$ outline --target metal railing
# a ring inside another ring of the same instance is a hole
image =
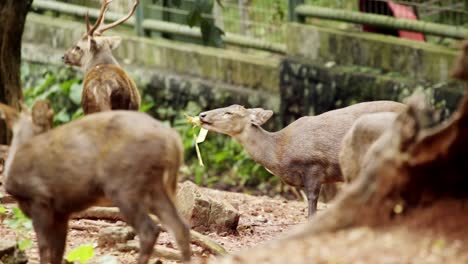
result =
[[[149,5],[140,6],[134,16],[125,22],[125,24],[135,27],[136,32],[142,34],[154,31],[158,32],[167,33],[188,37],[201,38],[201,33],[199,27],[192,27],[187,26],[184,20],[179,20],[174,22],[170,21],[163,21],[163,16],[167,16],[168,9],[171,10],[171,7],[165,7],[155,4],[147,4]],[[280,42],[271,41],[265,38],[261,38],[253,36],[237,34],[239,33],[226,32],[223,37],[224,43],[232,45],[268,51],[278,53],[285,53],[286,49],[285,45]],[[61,2],[52,0],[35,0],[33,3],[33,9],[37,11],[52,11],[57,13],[70,15],[83,18],[85,13],[89,11],[89,17],[96,19],[99,14],[99,9],[95,8],[90,8],[86,6]],[[106,20],[110,21],[114,21],[123,16],[124,9],[120,12],[107,11],[106,16]],[[178,9],[177,13],[185,15],[189,12]],[[152,10],[151,16],[157,19],[147,18],[146,13]],[[211,15],[206,15],[210,17]]]
[[[295,2],[301,2],[306,4],[300,4],[293,8],[296,21],[303,22],[309,17],[357,24],[393,30],[403,30],[422,33],[429,35],[459,39],[465,39],[468,35],[468,0],[419,0],[395,1],[379,0],[355,1],[353,8],[349,8],[349,1],[295,0]],[[395,8],[399,8],[398,17],[395,16],[394,11],[390,9],[391,4]],[[321,6],[309,5],[310,1]],[[344,5],[348,2],[348,6]],[[413,19],[417,16],[417,20]],[[335,8],[328,8],[331,6]]]
[[[421,21],[458,26],[465,25],[468,21],[468,0],[396,0],[391,2],[403,5],[412,10],[418,17]],[[387,5],[389,1],[381,0],[374,0],[366,2],[370,12],[370,13],[385,14],[389,12]],[[402,18],[405,18],[404,13]]]
[[[269,51],[277,53],[285,53],[286,49],[285,45],[286,25],[289,20],[304,22],[304,18],[309,17],[382,27],[399,30],[406,30],[433,35],[460,39],[467,36],[467,31],[463,26],[468,24],[468,0],[397,0],[393,1],[379,0],[367,0],[367,13],[357,11],[361,1],[335,0],[222,0],[223,8],[215,5],[212,13],[202,15],[211,20],[227,34],[223,38],[224,42],[231,45]],[[179,36],[178,40],[191,41],[202,38],[198,27],[191,28],[187,26],[187,16],[196,0],[180,0],[181,6],[172,6],[161,0],[140,0],[140,4],[134,16],[125,23],[133,26],[138,35],[152,35],[156,32],[167,34],[164,36]],[[83,17],[86,11],[90,8],[90,16],[96,18],[101,0],[35,0],[32,5],[37,9],[46,10]],[[388,2],[403,4],[412,10],[418,15],[419,21],[409,20],[404,17],[395,18],[388,15]],[[126,13],[133,1],[127,0],[116,0],[110,7],[107,17],[110,21],[117,19],[122,13]],[[323,9],[330,6],[336,9]]]

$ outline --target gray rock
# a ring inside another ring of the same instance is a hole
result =
[[[28,259],[24,251],[20,250],[17,245],[16,241],[13,241],[8,240],[4,241],[0,241],[0,263],[3,264],[23,264],[28,262]]]
[[[215,200],[207,195],[206,193],[192,182],[186,181],[180,185],[177,196],[177,203],[179,211],[188,222],[192,229],[203,231],[215,231],[218,233],[235,231],[237,227],[240,215],[236,209],[230,204],[225,201],[219,200]]]
[[[132,228],[130,227],[116,227],[110,226],[112,227],[107,227],[103,228],[99,231],[98,238],[98,246],[101,247],[111,247],[119,243],[123,243],[124,244],[128,241],[134,239],[135,235]]]

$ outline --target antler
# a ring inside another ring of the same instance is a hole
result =
[[[107,8],[108,6],[113,0],[104,0],[101,6],[100,13],[98,18],[95,23],[91,28],[90,24],[88,11],[85,15],[85,18],[87,30],[87,33],[85,33],[89,36],[93,36],[93,35],[97,28],[101,25],[104,20],[104,16]]]
[[[98,28],[96,32],[97,35],[101,35],[104,31],[108,30],[118,25],[123,23],[129,19],[134,13],[139,3],[139,0],[135,0],[134,4],[133,4],[132,8],[128,14],[124,17],[110,24],[106,25],[105,26],[104,21],[102,18],[101,20]]]

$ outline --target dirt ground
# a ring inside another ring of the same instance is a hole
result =
[[[410,230],[401,226],[395,226],[374,230],[365,227],[346,230],[295,240],[280,246],[270,241],[283,237],[289,231],[300,228],[301,224],[306,223],[307,203],[300,201],[289,201],[280,197],[274,198],[206,189],[208,194],[216,199],[223,199],[229,202],[240,211],[241,215],[237,234],[221,234],[211,233],[205,234],[225,247],[228,252],[234,256],[216,260],[213,256],[207,255],[199,246],[191,245],[195,255],[194,262],[198,263],[202,260],[210,260],[210,263],[310,263],[313,259],[313,263],[468,263],[468,241],[463,239],[448,239],[430,231],[420,231]],[[97,243],[98,233],[101,228],[107,226],[126,226],[124,222],[117,222],[86,220],[70,220],[70,228],[67,241],[67,250],[89,243]],[[105,248],[95,247],[96,257],[89,263],[99,263],[99,258],[103,256],[115,256],[118,263],[136,263],[137,253],[133,251],[129,252],[121,252],[113,248]],[[162,233],[158,241],[158,245],[170,248],[177,248],[169,233]],[[5,239],[15,239],[15,233],[4,225],[0,225],[0,238]],[[36,244],[27,252],[31,263],[38,263],[38,254]],[[328,206],[324,204],[319,204],[319,213],[324,212]],[[174,261],[161,259],[162,263],[178,263]],[[159,258],[153,258],[150,263],[155,263]],[[33,232],[29,235],[35,242]],[[257,250],[256,246],[264,246]],[[242,253],[248,253],[246,258]]]
[[[289,201],[280,197],[276,198],[272,198],[264,196],[253,196],[244,194],[206,189],[208,194],[215,199],[223,199],[231,203],[234,207],[238,209],[241,215],[239,222],[237,234],[226,234],[206,233],[207,236],[224,246],[229,253],[236,253],[243,249],[250,248],[279,237],[284,232],[301,224],[306,222],[307,206],[305,202],[299,201]],[[70,250],[81,245],[91,243],[97,243],[99,229],[106,226],[126,226],[124,222],[113,222],[100,220],[96,221],[92,220],[80,219],[82,220],[71,220],[67,241],[67,250]],[[91,263],[99,263],[99,256],[109,255],[116,256],[119,263],[136,263],[137,252],[120,252],[111,248],[103,248],[95,247],[96,256]],[[158,245],[172,248],[176,248],[174,241],[168,233],[162,232],[158,240]],[[0,224],[0,238],[7,240],[15,240],[15,234],[13,230],[3,224]],[[29,235],[34,241],[34,246],[30,249],[26,251],[31,263],[37,263],[39,259],[36,243],[33,232]],[[192,248],[195,254],[205,259],[206,255],[200,247],[192,244]],[[321,203],[318,208],[323,210],[327,205]],[[176,263],[175,261],[163,261],[163,263]],[[151,263],[158,259],[154,258]]]

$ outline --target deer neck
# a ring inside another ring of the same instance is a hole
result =
[[[276,133],[272,133],[265,130],[259,126],[251,125],[246,128],[239,134],[232,137],[241,144],[255,161],[265,167],[269,171],[274,174],[278,169],[277,142],[277,138]]]
[[[92,55],[88,56],[83,59],[84,61],[82,68],[83,72],[86,73],[92,68],[98,65],[106,64],[110,64],[119,65],[117,61],[113,56],[110,50],[105,50],[96,53]]]

